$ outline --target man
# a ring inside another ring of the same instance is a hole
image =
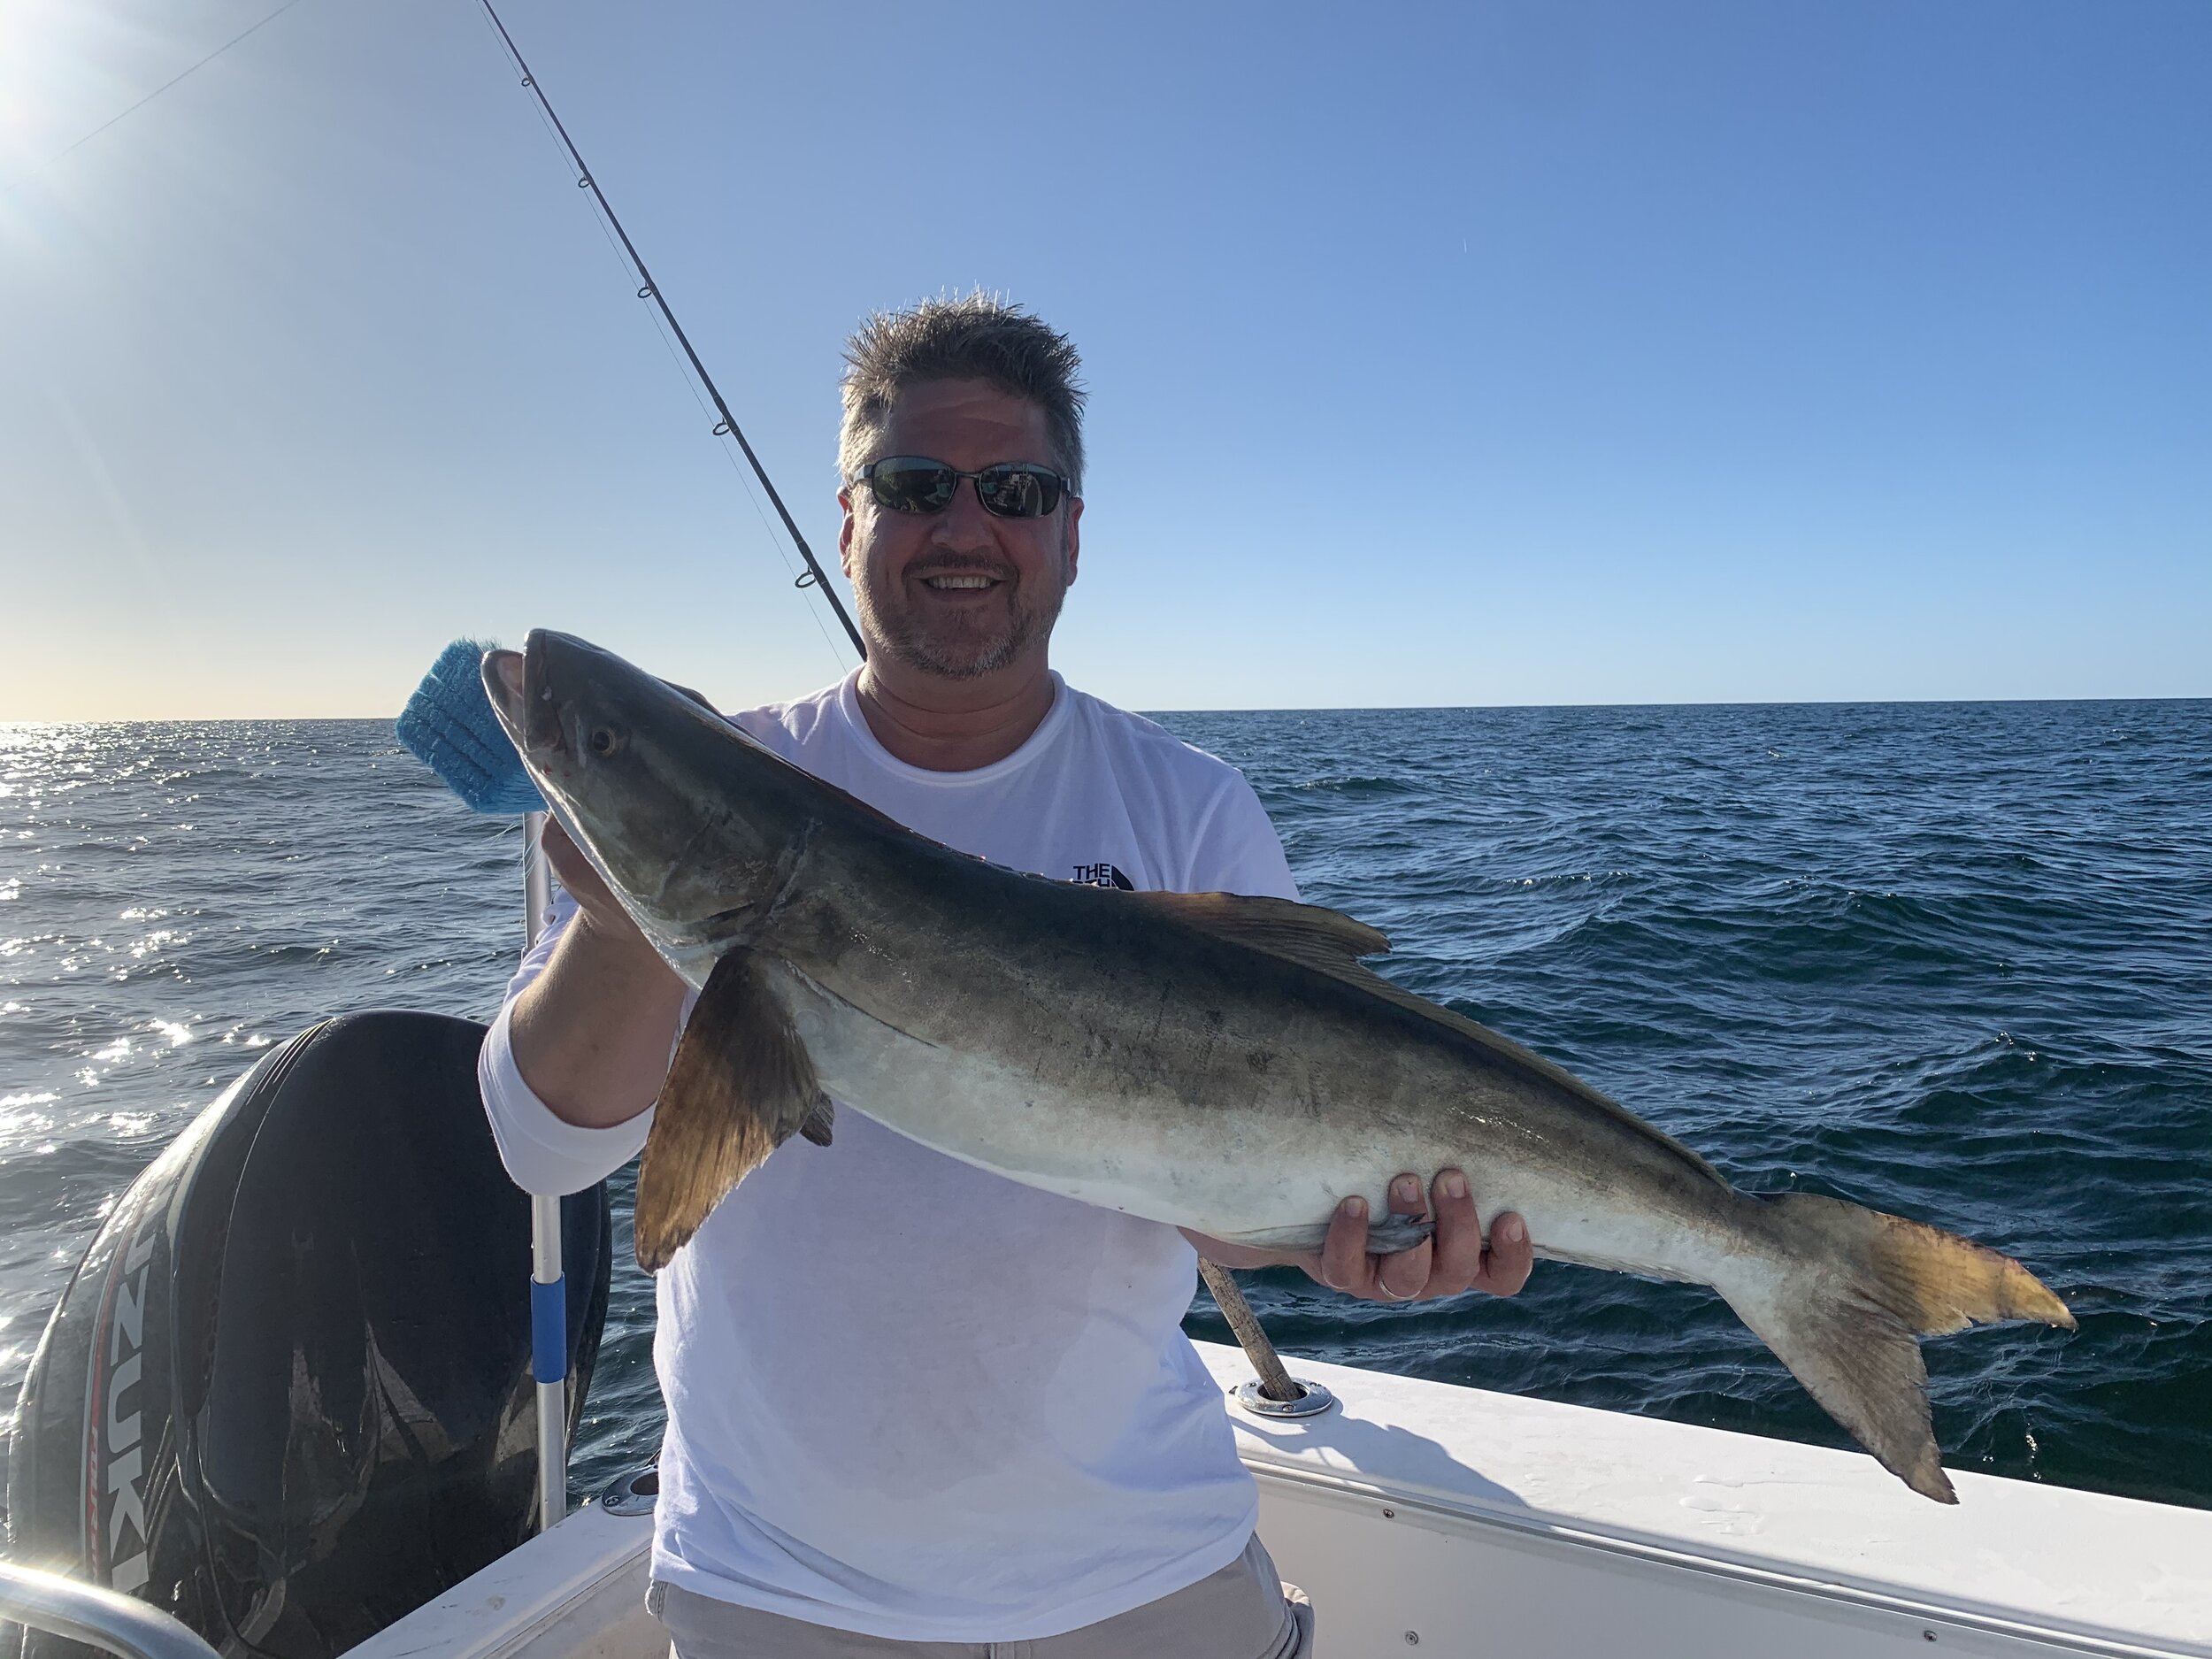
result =
[[[1018,1186],[937,1154],[847,1111],[831,1147],[785,1146],[725,1201],[659,1279],[656,1362],[669,1409],[653,1566],[654,1600],[682,1659],[754,1655],[982,1655],[1010,1643],[1043,1659],[1127,1654],[1284,1659],[1301,1641],[1254,1526],[1256,1506],[1212,1383],[1180,1333],[1198,1248],[1233,1267],[1289,1261],[1346,1293],[1381,1301],[1520,1288],[1531,1256],[1518,1217],[1499,1217],[1490,1248],[1458,1171],[1409,1172],[1394,1187],[1393,1210],[1436,1215],[1433,1240],[1386,1258],[1368,1254],[1364,1205],[1348,1200],[1317,1257],[1269,1256]],[[735,717],[762,743],[927,835],[1015,868],[1108,885],[1295,895],[1278,839],[1241,775],[1152,725],[1068,688],[1048,666],[1049,634],[1079,567],[1082,452],[1076,353],[1064,339],[1023,312],[979,295],[873,319],[849,345],[841,450],[841,556],[870,654],[862,670],[817,696]],[[641,1147],[686,1007],[686,991],[557,830],[547,847],[571,898],[523,970],[483,1051],[483,1094],[511,1172],[533,1192],[575,1191],[617,1168]]]

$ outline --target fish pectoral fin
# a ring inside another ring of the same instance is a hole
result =
[[[834,1114],[834,1103],[829,1095],[818,1090],[815,1103],[800,1126],[800,1133],[812,1144],[826,1147],[832,1145]]]
[[[1326,1221],[1295,1226],[1238,1233],[1225,1232],[1211,1234],[1225,1242],[1257,1249],[1310,1255],[1321,1252],[1330,1230]],[[1419,1217],[1393,1215],[1370,1224],[1367,1246],[1372,1254],[1389,1255],[1414,1248],[1434,1233],[1433,1222]]]
[[[1367,1241],[1370,1254],[1390,1255],[1413,1248],[1434,1234],[1434,1222],[1424,1217],[1394,1214],[1370,1223]]]
[[[1193,894],[1148,891],[1127,895],[1126,899],[1215,934],[1340,977],[1363,956],[1388,953],[1391,943],[1384,933],[1339,911],[1279,898],[1215,892]]]
[[[695,1233],[718,1202],[795,1132],[827,1144],[830,1112],[806,1048],[766,983],[757,955],[736,949],[718,961],[690,1017],[660,1095],[641,1164],[635,1208],[636,1256],[645,1271],[658,1271]]]
[[[1308,1255],[1319,1253],[1325,1242],[1328,1230],[1325,1222],[1302,1225],[1241,1232],[1221,1231],[1209,1234],[1223,1242],[1254,1249]]]

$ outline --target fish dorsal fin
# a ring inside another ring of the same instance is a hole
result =
[[[1382,933],[1339,911],[1279,898],[1213,892],[1190,894],[1149,891],[1127,896],[1201,930],[1341,978],[1363,956],[1387,953],[1392,946]]]
[[[1149,892],[1129,895],[1189,925],[1316,970],[1465,1035],[1509,1063],[1522,1065],[1576,1094],[1590,1106],[1671,1149],[1724,1188],[1732,1184],[1705,1159],[1548,1060],[1473,1020],[1429,1001],[1373,972],[1359,959],[1389,951],[1389,941],[1381,932],[1335,910],[1281,899],[1210,893],[1191,895]]]
[[[757,955],[739,949],[717,962],[687,1023],[657,1102],[641,1165],[635,1206],[636,1255],[641,1268],[657,1272],[695,1234],[720,1200],[795,1132],[826,1145],[831,1118],[809,1054],[765,983]]]

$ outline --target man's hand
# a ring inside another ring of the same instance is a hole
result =
[[[1391,1214],[1411,1217],[1432,1215],[1436,1226],[1432,1236],[1409,1249],[1388,1255],[1371,1254],[1368,1248],[1369,1219],[1365,1200],[1349,1197],[1340,1206],[1318,1254],[1279,1254],[1243,1248],[1186,1233],[1196,1249],[1225,1266],[1241,1268],[1281,1264],[1297,1265],[1319,1283],[1364,1300],[1392,1303],[1456,1295],[1471,1288],[1499,1295],[1514,1295],[1525,1285],[1532,1266],[1532,1249],[1522,1217],[1509,1212],[1494,1217],[1486,1249],[1483,1228],[1463,1172],[1446,1169],[1435,1177],[1429,1206],[1425,1206],[1418,1178],[1408,1172],[1394,1179],[1387,1195]]]
[[[1486,1249],[1482,1225],[1463,1172],[1448,1169],[1435,1177],[1428,1211],[1436,1222],[1433,1235],[1411,1248],[1388,1256],[1369,1253],[1367,1206],[1363,1198],[1350,1198],[1339,1207],[1319,1256],[1301,1259],[1298,1264],[1319,1282],[1363,1299],[1393,1302],[1451,1296],[1475,1288],[1497,1295],[1513,1295],[1524,1286],[1532,1267],[1532,1251],[1522,1217],[1508,1212],[1494,1218]],[[1407,1173],[1394,1179],[1388,1194],[1390,1213],[1417,1217],[1425,1213],[1418,1178]]]
[[[540,845],[549,866],[562,886],[576,902],[580,912],[603,931],[634,935],[639,946],[650,949],[601,875],[558,822],[549,815],[543,825]]]

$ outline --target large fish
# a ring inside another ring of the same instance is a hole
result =
[[[701,994],[664,1087],[639,1175],[635,1236],[642,1266],[663,1267],[728,1191],[795,1132],[827,1141],[832,1095],[924,1144],[1021,1182],[1248,1246],[1315,1249],[1340,1200],[1363,1194],[1378,1217],[1398,1172],[1463,1169],[1483,1214],[1519,1211],[1542,1257],[1712,1286],[1830,1412],[1887,1468],[1931,1499],[1956,1501],[1939,1459],[1916,1337],[2012,1317],[2072,1326],[2064,1304],[2015,1260],[1931,1226],[1817,1195],[1740,1193],[1703,1159],[1538,1056],[1374,974],[1360,960],[1388,949],[1382,934],[1340,913],[1271,898],[1110,891],[1010,872],[931,841],[775,757],[687,696],[583,641],[540,630],[529,637],[518,694],[494,653],[483,673],[494,705],[548,803],[661,954]]]

